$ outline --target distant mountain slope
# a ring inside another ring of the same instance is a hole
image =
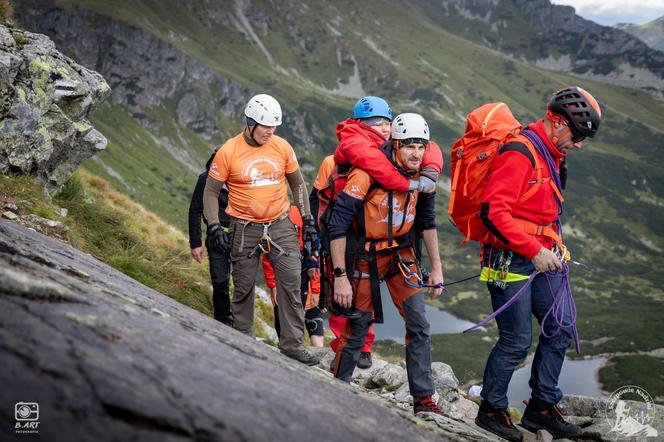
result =
[[[637,37],[647,44],[652,48],[660,51],[664,51],[664,16],[645,24],[640,25],[627,23],[623,23],[615,25],[615,28],[625,31]]]
[[[618,85],[639,88],[648,91],[664,99],[664,53],[648,48],[642,41],[622,31],[586,20],[575,14],[573,7],[551,4],[549,0],[448,0],[441,2],[430,2],[426,0],[409,1],[431,21],[448,30],[471,40],[511,55],[517,58],[547,69],[571,73],[586,78]]]

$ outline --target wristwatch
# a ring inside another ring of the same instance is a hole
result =
[[[344,268],[340,267],[335,267],[333,270],[334,277],[337,278],[346,275],[346,271]]]

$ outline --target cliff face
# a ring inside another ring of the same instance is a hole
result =
[[[46,36],[0,26],[0,173],[16,173],[34,175],[40,178],[49,190],[57,190],[83,161],[106,147],[106,138],[90,124],[89,115],[110,94],[110,88],[101,75],[82,66],[57,51],[53,42]]]
[[[148,115],[151,108],[162,105],[165,100],[173,101],[178,122],[208,140],[219,131],[219,113],[227,117],[232,117],[250,96],[250,92],[239,84],[213,71],[196,59],[149,33],[114,21],[100,19],[93,15],[73,15],[61,9],[45,7],[47,13],[34,15],[35,22],[28,24],[32,28],[47,34],[72,57],[89,68],[94,69],[108,79],[112,91],[111,102],[123,107],[146,128],[152,128],[161,123]]]

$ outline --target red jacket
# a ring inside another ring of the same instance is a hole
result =
[[[524,136],[518,135],[509,141],[500,149],[499,154],[492,165],[490,175],[482,199],[481,214],[483,222],[495,238],[489,242],[499,248],[508,249],[531,260],[543,246],[551,250],[554,242],[550,237],[528,233],[524,229],[524,223],[518,220],[526,220],[541,226],[551,225],[558,215],[558,208],[550,174],[544,158],[537,154],[541,171],[542,183],[534,195],[525,201],[519,201],[522,195],[536,184],[536,171],[530,158],[530,154],[523,146],[519,147],[518,143],[530,143]],[[544,129],[543,119],[529,126],[544,142],[556,164],[556,169],[559,170],[560,162],[565,154],[557,149],[550,141]]]
[[[398,173],[387,157],[377,149],[386,141],[378,131],[354,119],[347,119],[337,125],[337,137],[339,142],[334,155],[336,164],[350,163],[354,166],[364,170],[385,188],[400,191],[407,191],[409,186],[409,179]],[[438,176],[441,172],[443,167],[443,159],[441,150],[435,142],[430,141],[429,146],[424,155],[421,168],[433,168]]]

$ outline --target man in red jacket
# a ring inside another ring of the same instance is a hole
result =
[[[578,87],[568,87],[553,94],[544,117],[504,144],[493,164],[483,196],[480,216],[494,239],[483,247],[483,275],[489,290],[494,310],[498,309],[526,285],[533,272],[537,272],[531,284],[513,304],[496,317],[500,338],[493,348],[486,364],[481,395],[483,399],[475,422],[481,427],[512,441],[522,441],[522,433],[512,425],[508,411],[507,389],[514,370],[527,356],[532,340],[531,313],[543,326],[533,361],[530,383],[532,393],[522,420],[522,425],[532,430],[545,429],[556,438],[572,438],[582,433],[579,427],[565,421],[556,406],[562,397],[558,381],[566,351],[573,338],[569,328],[559,326],[551,316],[545,317],[552,304],[552,298],[563,282],[561,257],[564,253],[558,217],[562,209],[562,189],[565,179],[565,157],[569,151],[581,149],[583,140],[596,134],[601,118],[601,110],[596,100],[586,91]],[[538,187],[531,198],[522,198],[532,187]],[[562,323],[570,324],[567,316]]]

